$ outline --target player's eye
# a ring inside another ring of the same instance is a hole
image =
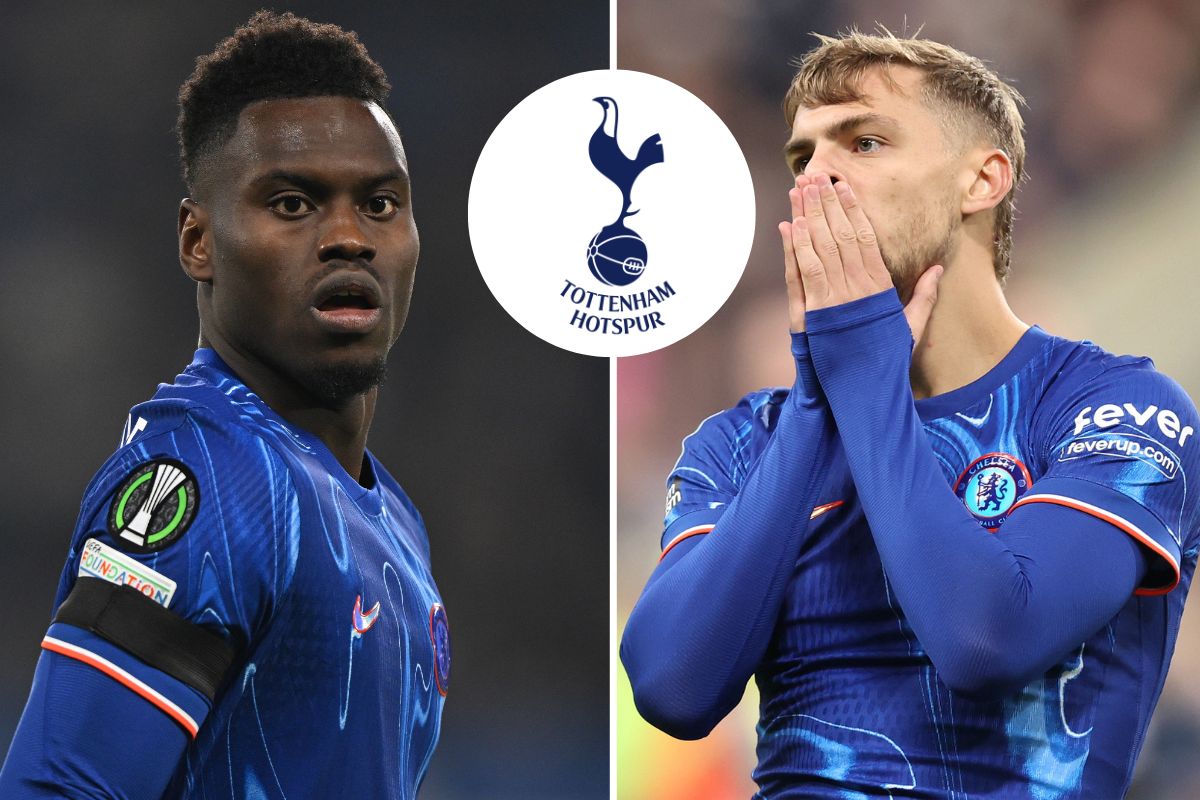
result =
[[[803,173],[809,162],[810,158],[806,156],[796,158],[792,165],[792,170],[794,174],[798,175]]]
[[[855,140],[855,147],[858,152],[869,153],[879,152],[882,147],[882,142],[871,137],[861,137]]]
[[[398,210],[398,203],[395,198],[385,195],[380,195],[372,197],[368,200],[366,206],[367,212],[373,216],[382,217],[389,217],[394,215]]]
[[[288,217],[298,217],[315,210],[311,202],[299,195],[291,194],[276,198],[270,202],[269,207],[273,210],[282,215]]]

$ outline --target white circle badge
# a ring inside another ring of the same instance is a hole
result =
[[[745,268],[752,243],[755,214],[753,186],[745,158],[732,135],[713,111],[691,93],[659,77],[627,70],[600,70],[570,75],[541,88],[519,103],[498,125],[480,155],[470,188],[468,218],[472,247],[483,278],[498,301],[514,319],[537,337],[572,352],[598,356],[627,356],[651,352],[682,339],[705,323],[728,298]]]

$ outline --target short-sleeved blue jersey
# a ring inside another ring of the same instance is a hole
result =
[[[1123,796],[1165,678],[1200,544],[1200,506],[1187,474],[1200,476],[1200,418],[1186,393],[1144,358],[1112,355],[1090,343],[1063,340],[1034,327],[990,373],[962,388],[915,404],[945,478],[983,528],[1000,537],[1014,507],[1039,501],[1066,506],[1108,521],[1141,543],[1149,565],[1141,585],[1116,616],[1051,670],[1004,700],[978,701],[952,692],[942,683],[891,591],[839,442],[832,442],[822,487],[767,653],[755,674],[761,697],[756,778],[763,798],[877,796],[937,798],[1103,798]],[[770,440],[787,390],[765,390],[747,395],[738,406],[709,418],[684,442],[683,453],[669,476],[663,551],[712,530]],[[1088,570],[1088,553],[1078,553],[1079,569]]]
[[[414,797],[435,748],[449,675],[448,622],[430,571],[428,539],[420,515],[396,482],[368,452],[359,485],[317,437],[286,422],[245,386],[211,349],[201,349],[173,385],[162,385],[152,399],[132,408],[121,445],[88,486],[55,603],[62,604],[81,575],[131,586],[183,618],[222,635],[239,654],[214,701],[90,631],[61,622],[52,623],[42,647],[93,666],[128,687],[180,724],[192,738],[167,795],[192,798],[267,797]]]

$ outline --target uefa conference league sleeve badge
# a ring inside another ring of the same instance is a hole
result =
[[[568,76],[539,89],[516,106],[499,124],[481,153],[471,185],[468,216],[471,241],[480,271],[496,299],[517,322],[544,341],[577,353],[600,356],[637,355],[662,348],[694,332],[725,302],[743,272],[752,242],[755,213],[753,187],[743,154],[725,125],[703,102],[674,84],[651,75],[624,70],[601,70]]]
[[[108,517],[108,530],[118,548],[135,553],[147,553],[160,550],[177,540],[185,533],[195,516],[200,500],[199,488],[192,472],[181,462],[167,458],[158,458],[135,467],[122,481],[112,496]]]

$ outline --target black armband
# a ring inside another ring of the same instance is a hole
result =
[[[68,624],[91,632],[128,652],[147,664],[199,691],[212,702],[236,655],[233,647],[218,635],[183,618],[131,588],[92,577],[79,577],[67,598],[60,606],[53,621]]]

